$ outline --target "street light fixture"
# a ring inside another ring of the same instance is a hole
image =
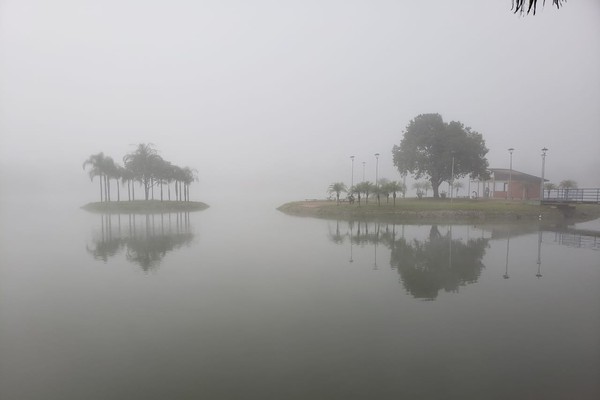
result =
[[[514,149],[515,148],[509,148],[508,150],[510,154],[510,165],[509,180],[508,187],[507,198],[511,197],[509,198],[512,200],[512,189],[511,185],[512,179],[512,157]]]

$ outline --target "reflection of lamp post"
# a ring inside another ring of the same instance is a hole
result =
[[[377,195],[378,205],[380,205],[380,196],[378,182],[378,165],[379,153],[375,153],[376,161],[376,185]]]
[[[508,271],[508,262],[509,254],[510,236],[510,229],[508,232],[507,244],[506,253],[506,260],[505,273],[503,276],[504,279],[508,279],[509,278]]]
[[[376,237],[374,245],[374,264],[373,268],[374,270],[378,270],[377,259],[377,247],[379,239],[379,224],[377,224],[376,227]]]
[[[515,148],[509,148],[508,150],[510,154],[510,167],[509,178],[508,189],[507,198],[513,199],[512,198],[511,184],[512,178],[512,157],[514,149]]]
[[[545,164],[546,152],[549,150],[545,147],[541,149],[542,153],[541,155],[542,157],[542,170],[540,188],[540,205],[543,199],[543,192],[544,194],[543,188],[544,184]]]
[[[350,230],[350,257],[349,262],[352,263],[353,263],[353,223],[352,221],[349,222]]]
[[[355,156],[353,154],[351,157],[350,155],[351,163],[351,191],[353,187],[353,178],[354,164],[354,160]]]
[[[536,277],[540,278],[542,277],[541,270],[541,250],[542,236],[542,232],[543,231],[539,230],[538,235],[538,257],[537,262],[538,266],[538,270],[536,274]]]

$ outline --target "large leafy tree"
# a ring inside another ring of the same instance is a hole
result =
[[[558,187],[562,189],[576,189],[578,186],[576,181],[569,179],[565,180],[564,180],[559,183]]]
[[[404,136],[399,146],[395,145],[393,149],[393,156],[394,164],[401,174],[411,173],[418,179],[425,177],[431,182],[434,197],[439,198],[439,187],[441,183],[465,176],[469,174],[473,177],[485,176],[488,165],[485,155],[489,152],[485,145],[482,135],[465,126],[460,122],[454,121],[446,123],[439,114],[421,114],[410,121],[405,131]]]

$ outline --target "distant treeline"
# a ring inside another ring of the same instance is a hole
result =
[[[98,176],[100,188],[100,202],[111,201],[111,180],[115,180],[117,184],[117,201],[120,201],[120,183],[123,185],[127,184],[129,202],[135,200],[135,181],[143,187],[145,200],[154,199],[154,187],[160,187],[160,200],[163,201],[163,187],[166,186],[168,200],[171,200],[171,184],[174,184],[175,201],[189,201],[189,187],[192,182],[197,181],[197,171],[188,167],[180,167],[162,158],[151,144],[139,144],[136,150],[123,157],[123,165],[119,165],[110,157],[101,152],[90,156],[83,164],[83,169],[87,168],[91,180]]]

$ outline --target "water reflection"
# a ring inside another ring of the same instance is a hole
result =
[[[503,276],[504,279],[509,279],[508,268],[509,263],[510,243],[510,228],[508,231],[506,249],[506,257],[505,272]]]
[[[148,214],[144,215],[134,214],[123,215],[101,214],[100,230],[93,233],[91,245],[86,245],[86,249],[95,259],[107,262],[111,258],[123,251],[127,260],[138,265],[145,271],[156,269],[168,252],[190,244],[194,237],[189,218],[189,213],[170,213],[166,214]]]
[[[407,240],[404,236],[404,226],[401,226],[401,233],[397,235],[397,226],[388,224],[359,222],[348,222],[348,234],[342,234],[340,227],[340,221],[337,221],[335,231],[330,230],[330,240],[338,244],[342,244],[347,236],[350,240],[350,262],[353,262],[353,245],[363,246],[367,244],[373,246],[373,269],[378,269],[378,247],[380,243],[390,250],[390,267],[399,273],[401,282],[406,291],[416,298],[430,300],[436,299],[440,291],[457,292],[459,287],[477,281],[484,266],[482,260],[488,245],[489,239],[483,237],[462,239],[453,238],[452,227],[448,228],[447,232],[442,234],[437,225],[430,225],[427,238]]]
[[[416,298],[434,300],[442,289],[447,292],[457,292],[460,286],[477,281],[484,267],[482,259],[488,246],[488,239],[481,238],[469,239],[466,243],[452,238],[452,229],[442,236],[436,225],[431,225],[429,239],[421,241],[415,239],[410,242],[403,239],[394,242],[392,250],[390,264],[399,272],[404,288]]]

